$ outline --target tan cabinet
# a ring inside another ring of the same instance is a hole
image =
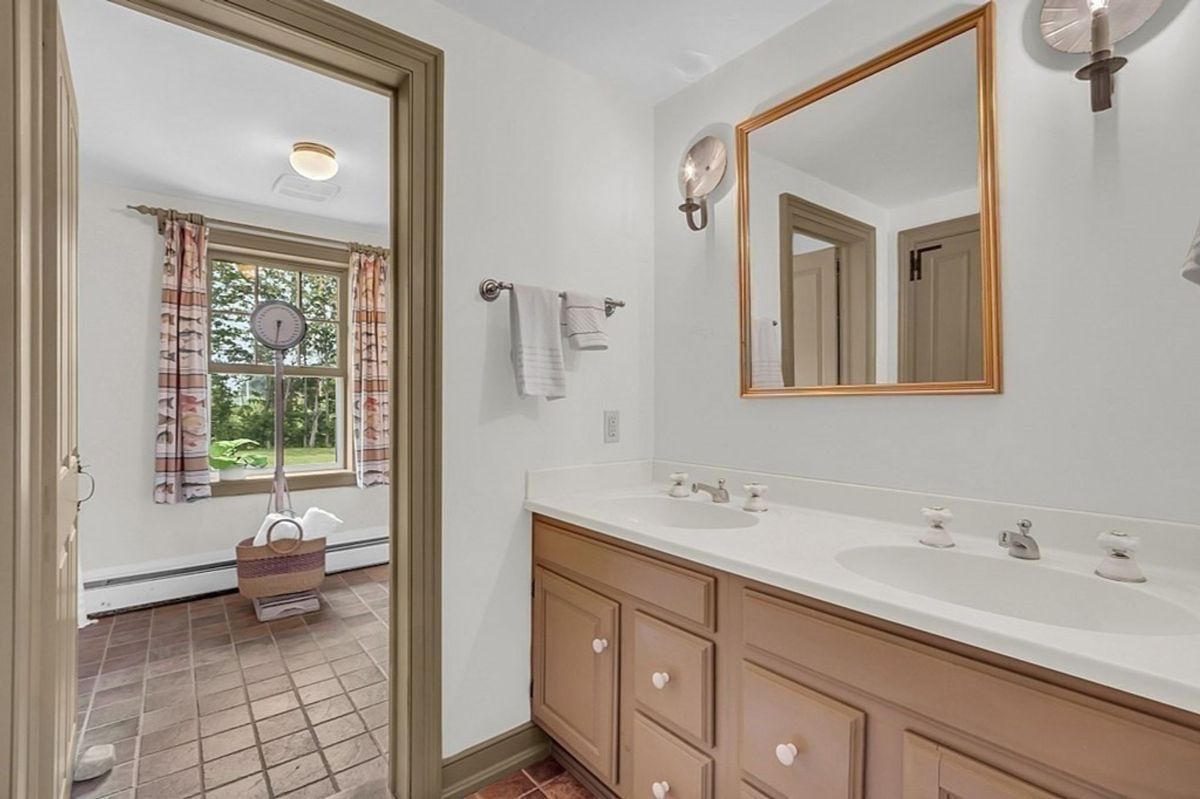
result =
[[[740,762],[745,773],[786,797],[822,797],[826,799],[856,799],[862,795],[863,769],[864,713],[754,664],[746,662],[742,667]]]
[[[903,799],[1059,799],[1052,794],[990,766],[946,748],[910,732],[905,732],[904,740]]]
[[[533,657],[534,678],[533,717],[576,757],[602,779],[613,780],[615,776],[617,717],[617,666],[620,648],[618,603],[540,567],[535,574]]]
[[[633,774],[629,795],[638,799],[708,799],[712,794],[712,760],[684,743],[642,715],[637,713],[633,727]]]
[[[916,631],[542,517],[534,517],[533,717],[573,760],[618,799],[854,799],[1200,799],[1200,717],[1041,668]]]
[[[702,745],[712,743],[713,689],[713,643],[639,612],[634,617],[632,684],[638,706]]]

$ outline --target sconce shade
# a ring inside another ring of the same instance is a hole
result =
[[[293,169],[302,176],[311,180],[320,181],[328,180],[336,175],[339,169],[335,151],[331,148],[325,145],[309,142],[297,142],[293,146],[289,161]]]
[[[1040,20],[1040,28],[1044,39],[1052,48],[1069,53],[1091,53],[1091,61],[1075,73],[1076,78],[1090,82],[1092,111],[1097,112],[1111,108],[1115,73],[1127,64],[1127,59],[1113,54],[1113,45],[1138,30],[1161,6],[1162,0],[1044,0]]]
[[[727,163],[727,151],[724,142],[713,136],[705,136],[695,143],[685,154],[680,166],[679,179],[680,191],[686,201],[678,209],[685,213],[689,228],[695,231],[703,230],[707,224],[707,196],[719,185],[725,174]],[[700,211],[700,222],[696,222],[693,216],[696,211]]]

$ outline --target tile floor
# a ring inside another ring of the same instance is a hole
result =
[[[559,764],[551,759],[546,759],[493,784],[472,795],[469,799],[594,799],[594,795],[586,788],[563,770]]]
[[[118,766],[103,778],[75,785],[72,795],[80,799],[188,799],[192,797],[251,799],[319,799],[385,774],[387,742],[388,567],[381,566],[328,577],[321,589],[323,603],[320,612],[264,624],[257,621],[249,601],[232,594],[108,617],[80,631],[78,696],[82,746],[113,742],[118,752]]]

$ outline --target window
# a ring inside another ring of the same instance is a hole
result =
[[[250,331],[249,316],[258,302],[270,299],[286,300],[300,307],[308,322],[307,338],[284,356],[284,462],[287,473],[341,473],[330,480],[306,479],[299,488],[352,483],[348,423],[347,315],[348,271],[334,263],[309,263],[318,259],[287,259],[227,250],[210,243],[209,263],[210,287],[209,388],[212,441],[248,439],[256,443],[249,451],[265,460],[263,467],[246,469],[249,478],[227,494],[269,490],[267,482],[275,467],[273,351],[259,344]]]

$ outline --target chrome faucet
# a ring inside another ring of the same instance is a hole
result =
[[[1008,549],[1008,554],[1012,557],[1027,560],[1035,560],[1040,559],[1040,550],[1037,542],[1030,533],[1032,524],[1028,519],[1020,519],[1017,524],[1019,532],[1015,532],[1007,530],[1000,532],[997,544]]]
[[[710,495],[713,503],[728,503],[730,500],[730,495],[728,491],[725,487],[725,479],[719,479],[716,487],[702,483],[693,483],[691,489],[692,493],[696,493],[703,491]]]

